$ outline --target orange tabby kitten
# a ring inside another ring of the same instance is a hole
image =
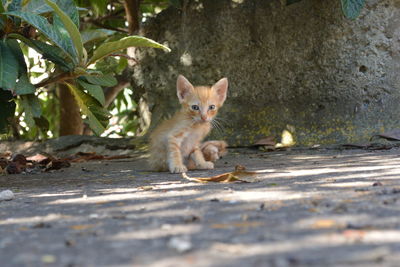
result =
[[[189,169],[213,169],[214,165],[212,161],[216,161],[218,158],[226,153],[226,143],[223,141],[209,141],[202,144],[200,143],[210,131],[212,127],[211,123],[213,119],[217,114],[218,110],[223,104],[226,98],[228,86],[228,82],[227,78],[223,78],[211,87],[200,86],[194,87],[184,76],[179,75],[177,82],[177,95],[182,107],[171,119],[165,121],[157,127],[150,137],[150,155],[149,164],[154,170],[161,171],[169,170],[172,173],[178,173],[185,172]]]

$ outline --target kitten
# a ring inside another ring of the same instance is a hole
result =
[[[221,108],[226,98],[228,86],[228,82],[227,78],[223,78],[216,83],[211,87],[200,86],[194,87],[184,76],[179,75],[177,82],[177,95],[182,107],[171,119],[165,121],[158,126],[150,136],[150,154],[149,163],[152,169],[159,171],[164,171],[168,170],[172,173],[178,173],[185,172],[189,169],[213,169],[214,165],[212,161],[216,160],[225,153],[227,144],[223,141],[209,141],[202,144],[200,143],[210,131],[212,127],[211,123],[213,119],[217,114],[219,108]]]

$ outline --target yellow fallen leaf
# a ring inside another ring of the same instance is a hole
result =
[[[247,221],[245,222],[234,222],[230,223],[214,224],[211,225],[211,228],[218,229],[239,228],[247,228],[256,227],[264,225],[264,222],[256,221],[251,222]]]
[[[231,182],[245,182],[247,183],[256,181],[255,177],[257,173],[258,172],[246,171],[245,172],[245,167],[240,165],[235,166],[235,171],[221,174],[219,175],[208,177],[189,177],[186,173],[182,173],[182,177],[190,181],[201,182],[201,183],[214,182],[226,183]]]
[[[138,188],[144,191],[149,191],[153,189],[153,187],[151,186],[142,186]]]
[[[313,228],[317,229],[330,228],[338,226],[338,223],[336,221],[329,219],[323,219],[315,221],[312,225]]]
[[[68,227],[74,230],[85,230],[90,229],[96,226],[93,224],[84,224],[82,225],[75,225]]]

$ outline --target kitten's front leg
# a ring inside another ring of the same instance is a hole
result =
[[[196,166],[197,169],[213,169],[214,167],[214,163],[205,160],[202,152],[199,147],[196,147],[190,155],[190,157],[194,162]]]
[[[180,147],[181,141],[180,139],[173,137],[172,137],[168,139],[168,167],[170,172],[173,173],[178,173],[187,172],[187,168],[186,167],[183,163]]]

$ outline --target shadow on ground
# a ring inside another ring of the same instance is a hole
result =
[[[283,152],[263,153],[254,150],[235,150],[219,162],[216,169],[208,172],[193,172],[193,176],[212,175],[232,170],[236,164],[244,165],[249,169],[260,170],[259,182],[235,184],[201,184],[189,182],[174,174],[148,172],[144,158],[120,161],[81,163],[61,171],[31,175],[1,176],[1,189],[12,189],[17,197],[13,201],[0,202],[0,260],[3,266],[231,266],[371,266],[396,265],[400,258],[400,222],[399,218],[400,172],[399,149],[376,151],[303,150]]]

